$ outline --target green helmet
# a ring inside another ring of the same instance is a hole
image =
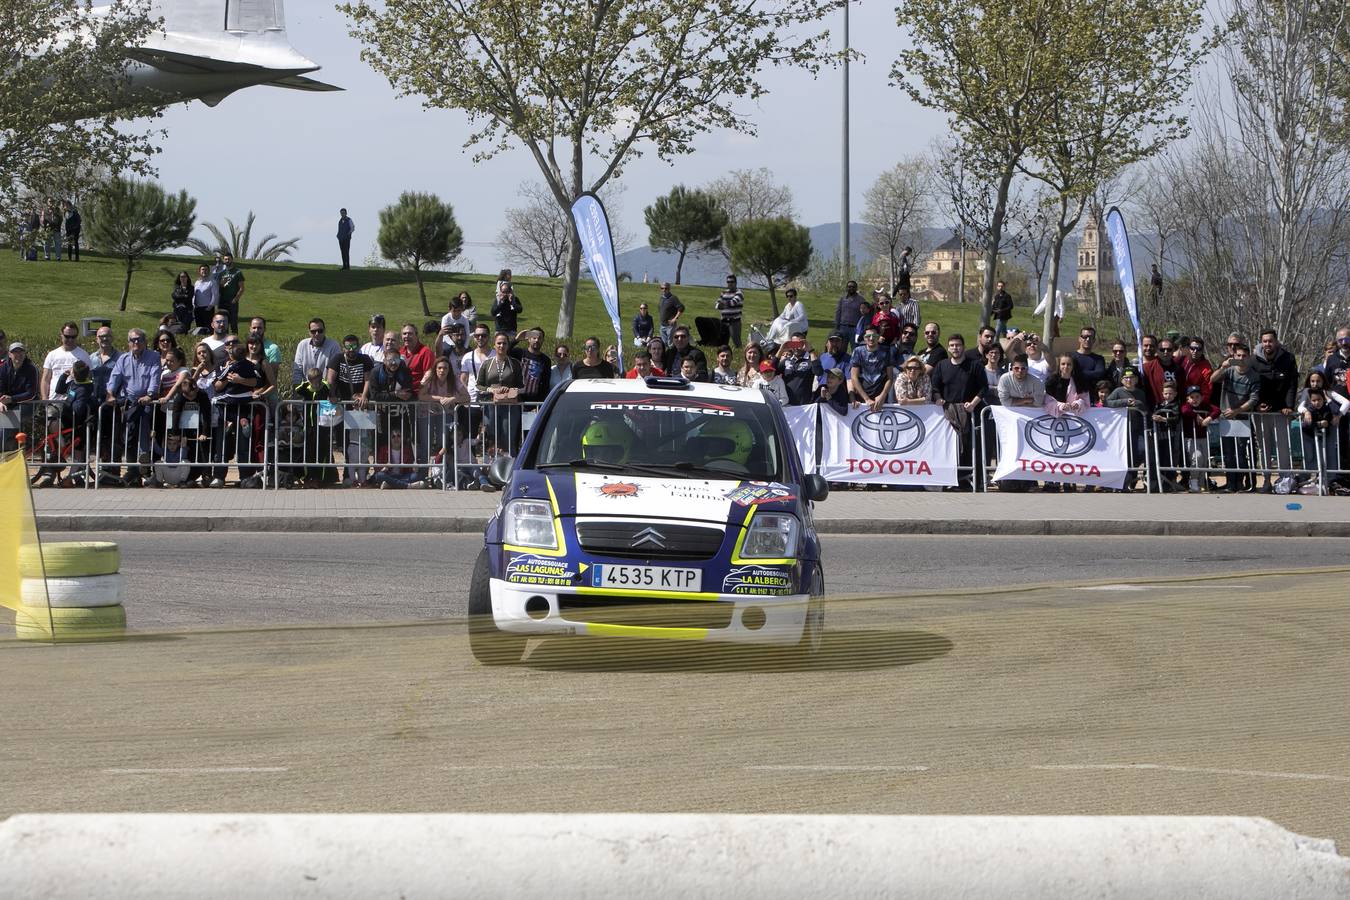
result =
[[[748,464],[754,440],[752,430],[745,422],[731,419],[715,419],[704,424],[700,432],[700,438],[720,439],[719,444],[723,441],[729,442],[729,446],[717,446],[709,456],[713,459],[728,459],[742,466]]]
[[[633,432],[625,424],[598,420],[590,423],[582,437],[582,450],[584,459],[615,463],[627,463],[634,440]]]

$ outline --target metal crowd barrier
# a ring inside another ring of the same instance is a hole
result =
[[[41,485],[51,483],[96,489],[111,486],[210,484],[235,482],[263,488],[273,476],[275,463],[272,404],[261,400],[209,402],[204,396],[200,401],[177,400],[143,405],[102,401],[79,408],[62,400],[28,402],[0,416],[0,444],[13,449],[18,431],[28,435],[26,453],[34,481]]]
[[[18,433],[28,434],[27,453],[33,480],[80,487],[236,483],[254,487],[348,485],[458,489],[479,487],[491,462],[498,454],[516,455],[538,411],[538,403],[469,404],[444,407],[434,401],[360,403],[298,400],[233,402],[181,401],[140,406],[101,402],[79,417],[64,400],[27,402],[0,414],[0,446],[16,450]]]
[[[1340,429],[1333,425],[1324,429],[1304,427],[1299,416],[1289,417],[1277,412],[1251,414],[1235,419],[1220,419],[1203,428],[1191,422],[1174,429],[1154,427],[1150,435],[1157,466],[1149,475],[1157,481],[1159,490],[1211,491],[1216,490],[1256,490],[1258,478],[1275,487],[1283,480],[1290,493],[1311,486],[1320,497],[1331,492],[1331,483],[1347,475],[1341,458],[1346,449]]]
[[[1153,493],[1155,485],[1149,476],[1156,457],[1148,437],[1148,420],[1140,410],[1125,408],[1129,423],[1129,455],[1127,463],[1129,468],[1125,484],[1126,490],[1134,490],[1142,480],[1145,493]],[[1001,449],[996,425],[993,418],[993,407],[984,404],[980,407],[976,432],[982,468],[977,481],[980,491],[987,492],[991,483],[992,474],[998,467]],[[1001,482],[998,486],[1001,492],[1029,491],[1035,488],[1036,481],[1018,479]],[[1048,473],[1039,482],[1077,486],[1079,483],[1064,481]]]

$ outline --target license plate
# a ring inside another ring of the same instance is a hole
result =
[[[696,568],[684,568],[653,566],[600,564],[593,567],[592,587],[627,589],[664,590],[686,592],[697,592],[701,590],[701,570]]]

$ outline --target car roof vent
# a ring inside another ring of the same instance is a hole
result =
[[[646,385],[650,388],[656,389],[679,390],[686,390],[690,388],[690,382],[684,378],[679,376],[658,376],[652,375],[645,378]]]

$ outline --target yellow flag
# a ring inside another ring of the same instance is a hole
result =
[[[22,454],[16,452],[0,458],[0,605],[18,610],[21,605],[21,583],[24,577],[37,580],[33,583],[42,584],[44,579],[35,514],[27,476],[27,467]],[[29,605],[46,606],[44,589],[41,598],[29,597]]]

